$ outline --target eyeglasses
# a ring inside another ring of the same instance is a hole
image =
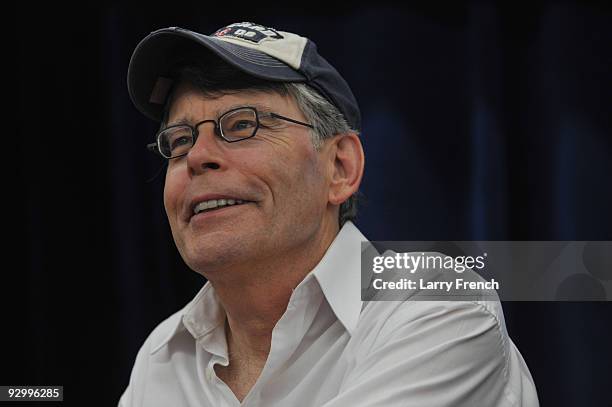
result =
[[[168,159],[173,159],[186,155],[197,140],[199,134],[198,129],[201,124],[209,122],[214,123],[214,127],[215,135],[230,143],[241,141],[255,136],[260,127],[266,128],[270,126],[262,123],[262,119],[269,118],[274,118],[283,120],[311,128],[314,127],[310,124],[299,121],[274,113],[261,113],[252,107],[239,107],[228,111],[222,114],[218,120],[204,120],[192,126],[188,124],[180,124],[170,126],[158,132],[156,136],[156,142],[146,145],[149,150]]]

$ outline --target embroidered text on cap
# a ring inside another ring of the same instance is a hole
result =
[[[258,43],[264,39],[283,39],[284,37],[278,33],[275,29],[247,22],[235,23],[218,30],[212,35],[215,37],[227,37],[251,41],[251,42]]]

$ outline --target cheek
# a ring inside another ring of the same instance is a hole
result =
[[[164,188],[164,204],[169,221],[173,222],[175,218],[178,214],[177,209],[180,205],[180,197],[183,196],[186,184],[186,177],[182,177],[181,174],[180,168],[176,167],[169,167],[166,173]]]
[[[325,189],[325,176],[322,168],[320,159],[315,151],[309,151],[306,146],[299,154],[293,155],[282,161],[282,166],[276,170],[279,183],[288,194],[283,198],[288,199],[288,204],[295,207],[304,206],[315,206],[324,205],[322,201]]]

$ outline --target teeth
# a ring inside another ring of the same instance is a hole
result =
[[[205,210],[214,208],[221,207],[228,205],[235,205],[244,203],[244,200],[226,199],[219,199],[217,200],[210,200],[202,202],[198,204],[194,207],[194,214],[197,214]]]

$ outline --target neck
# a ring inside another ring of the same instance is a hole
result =
[[[334,229],[323,230],[307,242],[283,253],[278,253],[257,263],[250,263],[241,267],[233,267],[231,272],[217,274],[225,277],[210,280],[227,315],[226,323],[228,346],[232,354],[265,360],[270,350],[272,330],[285,311],[293,291],[321,259],[338,232],[337,223]],[[233,275],[240,278],[226,278]]]

